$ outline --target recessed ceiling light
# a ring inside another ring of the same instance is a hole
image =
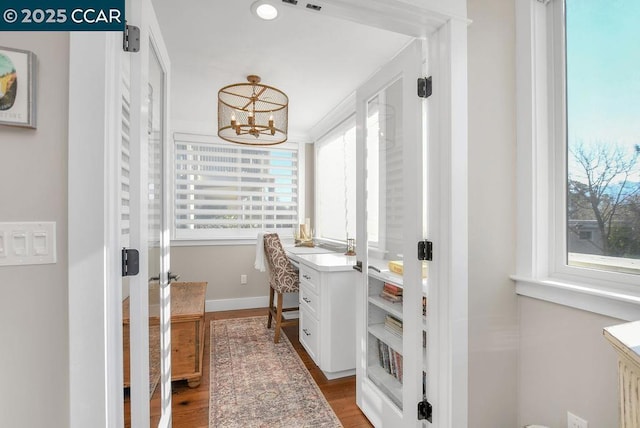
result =
[[[268,21],[276,19],[278,16],[278,10],[274,5],[269,2],[262,0],[260,0],[253,3],[251,7],[252,13],[253,13],[260,18]]]

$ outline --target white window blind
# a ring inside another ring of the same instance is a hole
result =
[[[148,97],[147,101],[149,114],[147,126],[148,138],[148,191],[147,195],[148,201],[148,242],[150,247],[159,247],[162,225],[162,166],[163,162],[162,151],[161,121],[161,117],[154,117],[154,112],[158,112],[160,99],[154,99],[154,91],[153,87],[150,83],[148,86]]]
[[[355,164],[356,148],[355,117],[351,117],[344,122],[316,143],[316,236],[319,238],[342,241],[346,241],[347,237],[355,238],[356,216],[356,187]]]
[[[121,239],[121,247],[130,247],[130,170],[130,87],[129,83],[130,69],[130,63],[123,59],[121,87],[122,91],[121,108],[121,146],[120,150],[121,154],[120,163],[120,217]]]
[[[291,234],[298,223],[298,145],[288,143],[270,147],[252,147],[231,144],[212,137],[182,134],[174,135],[175,142],[174,211],[174,239],[222,239],[255,238],[257,230],[271,230],[283,234]]]
[[[401,98],[402,82],[398,80],[368,102],[367,131],[367,215],[368,245],[385,252],[391,257],[398,257],[402,252],[403,241],[404,205],[403,197],[404,189],[403,172],[403,145],[401,129],[402,117],[402,111],[397,101]]]

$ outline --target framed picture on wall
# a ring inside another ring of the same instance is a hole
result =
[[[0,125],[9,125],[36,128],[36,108],[35,89],[36,57],[33,52],[0,46]]]

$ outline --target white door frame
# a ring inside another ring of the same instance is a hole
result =
[[[117,428],[122,426],[122,358],[121,289],[111,284],[119,283],[120,269],[116,162],[119,148],[119,106],[112,105],[119,87],[119,52],[122,34],[82,32],[70,34],[69,129],[69,256],[70,428],[96,427]],[[430,130],[430,139],[437,136],[439,164],[434,158],[430,162],[431,173],[438,177],[437,188],[428,189],[440,226],[438,239],[442,249],[431,265],[440,272],[449,293],[441,298],[442,310],[449,314],[438,330],[451,339],[450,347],[439,358],[438,365],[447,369],[443,374],[452,387],[442,410],[451,416],[454,426],[466,426],[467,414],[467,241],[467,125],[466,2],[462,0],[443,2],[436,0],[324,0],[323,11],[330,15],[419,37],[432,36],[438,43],[430,48],[431,60],[438,59],[437,67],[433,70],[434,90],[441,94],[430,107],[430,113],[437,118],[437,128]]]
[[[70,33],[69,87],[69,164],[68,168],[69,228],[68,236],[69,252],[69,301],[70,427],[118,427],[123,426],[122,303],[119,227],[118,175],[115,171],[118,164],[120,131],[119,105],[111,104],[120,91],[120,53],[117,47],[122,45],[122,35],[118,33]]]

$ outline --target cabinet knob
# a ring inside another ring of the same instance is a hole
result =
[[[304,274],[303,277],[304,278],[308,280],[309,280],[312,278],[308,275]]]
[[[309,333],[307,329],[303,329],[303,333],[304,331],[305,335],[309,336],[312,334],[310,333]]]
[[[311,300],[305,297],[303,297],[303,300],[307,303],[311,303]]]

